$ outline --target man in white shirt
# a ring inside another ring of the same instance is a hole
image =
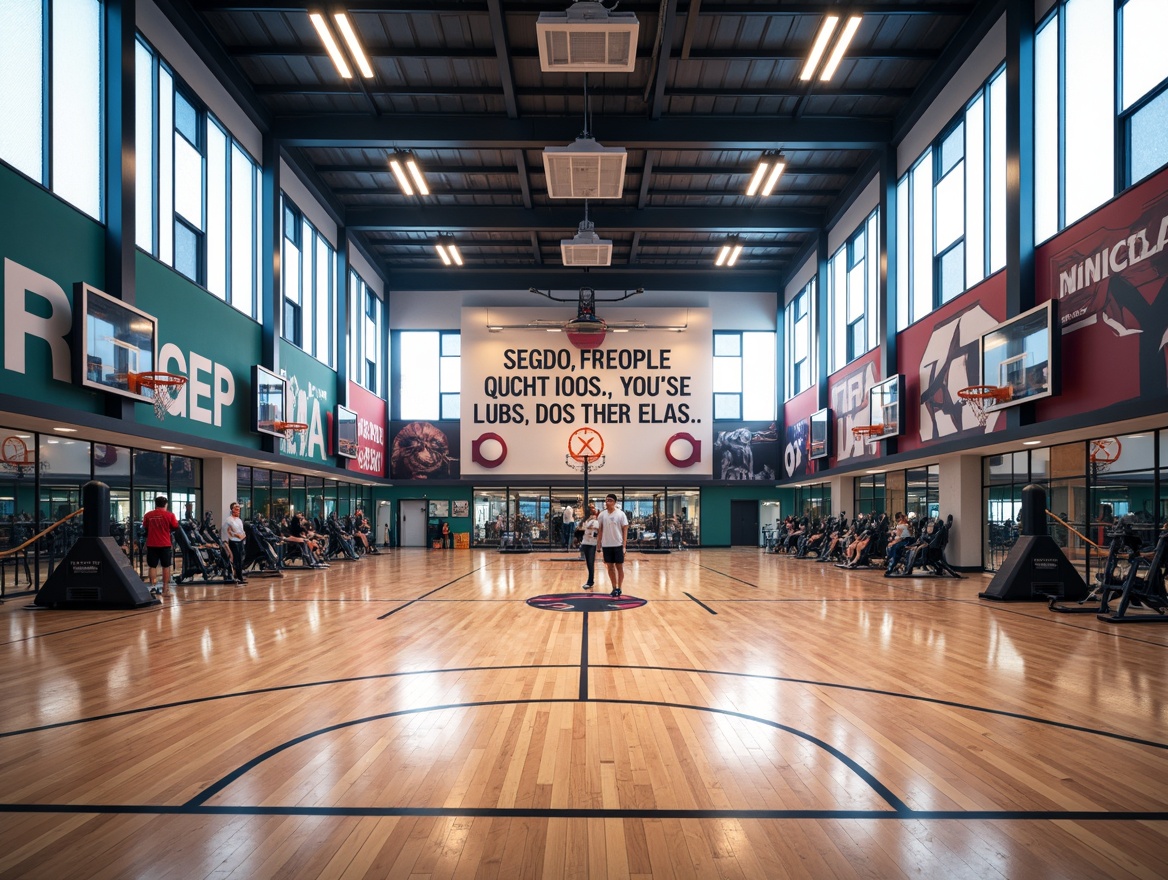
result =
[[[599,542],[610,580],[613,587],[611,594],[614,598],[621,596],[624,576],[623,569],[624,557],[627,546],[627,538],[629,523],[623,511],[616,508],[617,499],[615,495],[610,493],[605,498],[605,510],[600,513],[597,518],[600,528],[600,537]]]
[[[570,503],[564,505],[562,511],[562,536],[563,548],[566,550],[570,549],[576,526],[575,519],[575,512],[573,507]]]
[[[223,537],[227,540],[232,556],[235,582],[242,584],[246,582],[243,572],[244,546],[246,535],[240,514],[241,508],[238,502],[231,504],[229,514],[224,520],[224,532]]]

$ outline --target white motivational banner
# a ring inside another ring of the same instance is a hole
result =
[[[461,475],[525,475],[570,476],[565,460],[571,440],[575,453],[596,453],[603,444],[605,475],[670,476],[710,476],[712,452],[712,335],[709,309],[605,309],[598,302],[598,312],[607,320],[687,327],[683,332],[663,329],[609,331],[599,348],[577,349],[564,334],[523,328],[489,332],[488,325],[522,325],[538,320],[562,323],[574,316],[574,307],[517,309],[464,308],[462,312],[461,345]]]

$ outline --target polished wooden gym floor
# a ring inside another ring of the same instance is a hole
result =
[[[160,607],[115,611],[33,611],[11,594],[0,612],[0,877],[42,878],[570,878],[1059,878],[1168,876],[1168,625],[1108,625],[1089,615],[1056,615],[1040,605],[978,601],[988,580],[893,579],[737,548],[630,557],[624,593],[648,604],[619,611],[544,610],[525,603],[531,596],[578,592],[584,565],[552,553],[406,550],[235,587],[186,585]]]

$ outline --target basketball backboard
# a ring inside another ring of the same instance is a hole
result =
[[[901,432],[903,405],[903,375],[898,374],[873,385],[869,393],[869,425],[883,425],[883,431],[878,435],[871,436],[868,442],[876,442],[898,436]]]
[[[276,429],[275,423],[288,421],[287,390],[287,379],[259,365],[253,365],[252,370],[253,400],[253,429],[259,433],[280,437],[284,437],[284,431]]]
[[[830,446],[831,414],[830,409],[825,408],[814,413],[809,417],[808,440],[808,458],[813,460],[827,458],[830,454]]]
[[[356,458],[359,450],[358,423],[358,414],[354,411],[339,404],[336,408],[337,454],[345,458]]]
[[[81,385],[111,392],[140,401],[152,401],[152,393],[131,392],[130,375],[155,372],[157,344],[157,320],[152,316],[85,283],[76,283],[74,287],[74,322],[75,380]]]
[[[988,386],[1009,387],[1012,393],[1009,400],[999,403],[987,402],[986,411],[996,410],[1056,394],[1058,336],[1052,331],[1057,324],[1057,303],[1051,301],[1004,322],[981,337],[981,356],[982,384]]]

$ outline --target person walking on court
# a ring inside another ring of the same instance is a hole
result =
[[[160,495],[155,498],[155,508],[144,514],[142,520],[146,535],[146,554],[151,593],[158,592],[155,583],[155,571],[157,567],[162,567],[162,580],[161,595],[168,598],[171,594],[169,587],[172,562],[172,532],[178,528],[178,522],[173,513],[167,510],[168,500],[166,496]]]
[[[561,537],[564,550],[569,550],[575,533],[576,524],[575,517],[575,512],[571,503],[565,503],[562,509],[562,518]]]
[[[615,495],[610,493],[605,498],[605,510],[600,513],[597,518],[600,528],[599,543],[612,587],[611,596],[616,597],[621,596],[624,576],[623,566],[627,543],[629,523],[623,511],[616,508],[617,499]]]
[[[232,558],[234,573],[234,579],[238,584],[247,583],[243,573],[243,565],[246,534],[242,520],[240,516],[241,508],[239,502],[231,503],[229,515],[224,521],[224,537],[228,543]]]
[[[582,586],[585,591],[593,590],[595,578],[595,562],[596,550],[600,527],[597,517],[598,513],[594,505],[588,504],[582,525],[583,536],[579,545],[587,566],[587,582]]]

